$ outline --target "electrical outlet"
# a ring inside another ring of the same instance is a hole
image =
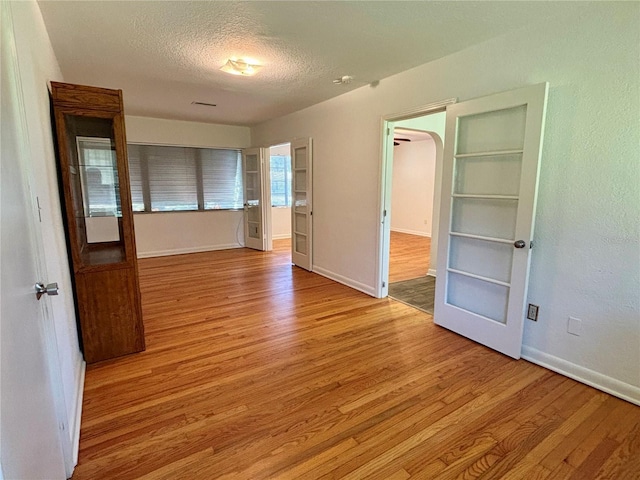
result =
[[[537,321],[538,315],[539,306],[532,304],[528,304],[527,317],[527,319],[534,321]]]
[[[567,332],[573,335],[579,336],[581,335],[582,327],[582,320],[574,317],[569,317],[568,319],[567,328]]]

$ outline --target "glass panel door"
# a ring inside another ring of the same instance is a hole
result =
[[[311,204],[312,186],[312,172],[311,139],[305,139],[292,142],[291,147],[291,155],[293,167],[293,183],[292,190],[293,194],[292,217],[292,262],[296,265],[308,270],[312,270],[312,208]]]
[[[507,307],[510,289],[511,271],[504,268],[512,265],[513,247],[517,216],[526,112],[526,105],[458,118],[458,133],[454,158],[451,223],[450,232],[450,253],[447,271],[448,291],[446,303],[498,322],[505,323],[507,318]]]
[[[446,259],[446,267],[437,277],[434,322],[516,358],[520,357],[526,291],[539,160],[541,148],[541,135],[548,85],[542,84],[453,105],[447,108],[447,125],[444,163],[438,258]]]
[[[244,210],[245,244],[246,247],[260,250],[265,250],[264,238],[262,188],[262,154],[261,149],[248,149],[243,152],[244,162]]]

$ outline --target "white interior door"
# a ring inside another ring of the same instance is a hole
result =
[[[266,250],[267,244],[265,222],[267,218],[266,213],[266,206],[270,206],[270,202],[268,198],[269,190],[267,183],[268,177],[265,166],[265,154],[264,149],[260,148],[243,149],[244,201],[244,235],[245,247],[260,250]]]
[[[445,267],[438,268],[434,322],[514,358],[520,358],[530,255],[537,189],[538,171],[548,87],[545,83],[452,105],[447,108],[447,115],[438,257]]]
[[[291,144],[291,154],[293,179],[292,192],[293,202],[291,211],[292,217],[291,225],[292,231],[292,263],[306,270],[312,271],[312,199],[312,139],[306,139],[294,140]]]
[[[379,261],[381,266],[380,271],[380,299],[388,296],[389,282],[390,252],[390,234],[391,230],[390,221],[393,175],[393,153],[394,145],[393,134],[395,126],[395,122],[387,121],[384,125],[386,132],[383,148],[385,148],[384,156],[385,160],[384,165],[382,193],[382,208],[380,220],[382,246],[380,250],[380,254]]]
[[[0,329],[0,463],[5,479],[64,479],[72,472],[65,470],[65,454],[70,445],[63,444],[65,437],[59,430],[58,423],[69,424],[60,418],[57,404],[63,397],[60,384],[56,383],[54,372],[59,366],[56,352],[51,351],[55,342],[53,328],[42,304],[46,296],[38,303],[33,286],[38,281],[47,281],[41,268],[42,248],[38,240],[33,205],[34,199],[29,187],[30,161],[27,148],[28,142],[19,76],[17,68],[9,2],[2,2],[2,63],[1,74],[0,190],[1,194],[0,225],[1,298]]]

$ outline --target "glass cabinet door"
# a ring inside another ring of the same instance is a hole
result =
[[[79,115],[65,114],[64,119],[66,131],[69,188],[68,192],[74,210],[75,240],[81,264],[87,266],[122,262],[126,260],[122,221],[121,185],[114,132],[114,118],[99,118]]]

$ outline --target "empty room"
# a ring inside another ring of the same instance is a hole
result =
[[[640,2],[348,1],[1,1],[1,149],[0,480],[79,479],[636,479],[640,478],[640,16]],[[410,281],[429,282],[429,307],[397,300],[393,285]]]

